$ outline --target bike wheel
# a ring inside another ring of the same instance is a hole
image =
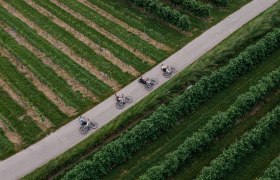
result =
[[[125,102],[128,103],[129,103],[133,102],[133,98],[130,96],[126,96],[125,98]]]
[[[124,103],[122,103],[118,102],[117,104],[116,102],[116,106],[118,109],[122,109],[124,107]]]
[[[98,128],[98,124],[95,122],[90,122],[90,128],[93,129],[97,129]]]
[[[170,78],[172,74],[173,73],[164,72],[163,75],[165,78]]]
[[[145,83],[145,88],[148,90],[150,90],[154,87],[149,83],[147,83],[146,85]]]
[[[83,135],[87,134],[88,130],[89,129],[83,126],[81,126],[79,130],[82,135],[83,133]]]
[[[158,84],[158,80],[154,79],[151,79],[151,83],[154,85],[157,85]]]

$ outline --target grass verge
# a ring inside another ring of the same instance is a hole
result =
[[[182,92],[192,81],[196,81],[201,77],[208,74],[215,69],[227,63],[228,59],[233,57],[245,47],[259,39],[259,38],[272,29],[276,24],[280,24],[280,3],[277,4],[240,29],[212,50],[206,54],[170,81],[151,94],[136,105],[99,130],[87,139],[61,155],[22,179],[36,179],[42,177],[52,177],[66,169],[67,167],[71,167],[74,163],[86,157],[88,153],[92,152],[98,149],[99,146],[113,139],[123,131],[128,128],[134,123],[148,116],[159,104],[166,103],[171,99]]]

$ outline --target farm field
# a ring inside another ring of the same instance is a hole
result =
[[[188,108],[194,108],[192,102],[184,102],[178,103],[179,99],[185,99],[195,98],[195,95],[191,95],[195,88],[210,80],[216,76],[221,76],[217,73],[209,77],[209,80],[199,81],[194,87],[177,98],[164,108],[157,110],[151,118],[147,118],[114,141],[105,146],[99,151],[87,160],[77,165],[64,176],[64,179],[68,179],[80,177],[85,178],[92,176],[100,177],[109,173],[107,179],[135,179],[140,176],[145,179],[161,179],[172,173],[175,173],[178,168],[183,166],[184,159],[190,157],[195,156],[197,151],[202,151],[201,161],[193,161],[195,165],[202,163],[204,168],[199,178],[206,179],[214,179],[223,177],[234,168],[237,163],[241,161],[237,153],[234,154],[238,160],[228,162],[233,164],[227,165],[227,161],[219,160],[228,168],[221,168],[218,163],[212,163],[209,169],[205,170],[207,165],[206,160],[215,155],[222,158],[226,158],[231,157],[232,153],[227,156],[221,153],[229,146],[235,148],[239,148],[233,145],[237,139],[251,133],[250,137],[257,133],[264,131],[266,134],[255,135],[260,138],[254,145],[258,147],[265,137],[277,131],[277,123],[279,126],[279,109],[272,119],[276,118],[276,122],[272,121],[269,129],[260,123],[256,125],[256,121],[262,122],[261,117],[270,112],[278,105],[280,101],[278,92],[280,71],[279,67],[279,48],[266,60],[248,73],[242,76],[226,89],[209,100],[202,107],[202,109],[199,108],[190,116],[185,115],[190,111]],[[264,51],[251,58],[257,62],[270,54],[268,49],[259,43],[264,43],[272,47],[276,48],[280,46],[280,32],[278,28],[275,37],[271,34],[266,36],[255,44],[247,48],[226,67],[227,68],[234,64],[243,58],[243,54],[250,55],[260,47],[264,48]],[[158,136],[157,140],[151,144],[144,145],[143,150],[135,154],[124,164],[122,162],[130,156],[133,151],[141,146],[141,141],[145,141],[156,136]],[[182,175],[180,179],[192,179],[199,175],[201,170],[198,166],[193,169],[188,169],[193,176]],[[254,152],[251,145],[245,146],[240,145],[243,149],[238,149],[243,158],[242,150],[244,149],[244,153]],[[172,113],[168,113],[168,108],[173,107],[169,110],[180,114],[177,109],[184,108],[180,106],[185,106],[186,112],[176,116]],[[146,125],[152,127],[156,130],[145,131],[145,134],[139,132],[140,126],[143,130]],[[168,131],[166,135],[157,135],[166,128],[175,124],[175,127]],[[273,160],[279,153],[279,148],[275,147],[276,154],[270,154]],[[98,162],[98,158],[105,158],[105,156],[110,157],[104,161]],[[270,38],[275,38],[275,44],[269,44]],[[234,67],[240,67],[248,65],[247,62]],[[219,70],[220,73],[228,72],[230,69],[225,70]],[[120,164],[116,169],[111,170],[111,167]],[[211,150],[203,151],[205,146]],[[164,116],[168,116],[158,121],[157,119]],[[211,173],[213,165],[216,169]],[[249,141],[245,136],[243,141]],[[212,147],[206,146],[211,142]],[[164,156],[165,157],[162,164],[160,164]],[[184,173],[189,172],[184,168]],[[232,69],[233,73],[238,70]],[[262,129],[258,131],[253,128]],[[212,141],[217,141],[214,145]],[[174,153],[166,156],[170,152]],[[83,167],[87,165],[87,170]],[[225,85],[220,84],[221,88]],[[268,117],[268,121],[272,118]],[[219,111],[225,112],[224,114]],[[210,152],[214,153],[209,155]]]
[[[250,152],[255,155],[252,159],[259,157],[257,153],[261,154],[261,147],[272,147],[267,149],[266,154],[271,153],[264,164],[259,163],[258,175],[249,167],[254,165],[248,158],[246,165],[247,170],[251,170],[246,179],[251,175],[255,177],[261,176],[272,160],[279,156],[279,148],[276,142],[277,135],[276,130],[280,123],[268,114],[265,120],[259,120],[268,113],[273,113],[275,118],[279,116],[279,108],[274,109],[279,103],[279,43],[279,35],[265,35],[269,32],[280,34],[272,30],[279,25],[279,2],[275,6],[247,25],[212,51],[198,62],[204,62],[204,64],[198,63],[186,71],[179,77],[148,99],[129,113],[120,117],[120,121],[112,125],[121,126],[121,130],[125,124],[121,121],[130,121],[132,117],[137,121],[142,118],[142,122],[132,127],[128,126],[131,130],[117,138],[113,136],[116,140],[103,147],[95,153],[88,153],[92,147],[100,143],[100,134],[90,139],[96,143],[89,142],[81,144],[87,160],[77,165],[65,174],[58,174],[64,172],[57,172],[47,175],[62,177],[66,179],[77,178],[78,173],[82,179],[92,175],[104,179],[134,179],[144,174],[156,179],[167,170],[175,168],[171,179],[186,179],[192,179],[200,175],[201,170],[217,157],[222,158],[220,154],[237,141],[237,145],[248,134],[255,134],[256,128],[261,130],[265,129],[261,122],[271,123],[271,129],[266,129],[267,133],[271,132],[270,140],[263,143],[251,141],[250,143],[254,143],[255,151],[249,148]],[[195,135],[201,129],[206,127],[210,128],[205,132],[214,133],[210,139],[192,139],[204,144],[193,147],[185,146],[193,149],[185,163],[174,155],[167,158],[165,155],[174,151],[187,140],[187,137],[198,138],[204,134]],[[52,165],[59,165],[59,160],[64,161],[63,171],[68,166],[73,166],[66,163],[68,157],[68,162],[73,163],[80,160],[70,156],[81,150],[77,148],[72,152],[68,153],[35,172],[39,174],[45,171],[52,171]],[[231,74],[223,78],[216,73],[203,82],[198,79],[223,65],[226,69],[243,60],[249,63],[239,64],[243,72],[235,69],[219,70],[219,72],[227,72]],[[222,126],[215,126],[211,130],[211,124],[220,118],[229,123]],[[199,86],[208,81],[214,84],[209,90],[199,90]],[[146,174],[148,169],[160,164],[163,160],[170,161],[160,167]],[[227,172],[226,178],[234,178],[234,170],[219,168]],[[174,117],[169,117],[168,106],[173,108],[172,115],[179,114]],[[196,84],[188,91],[184,92],[190,82]],[[188,102],[183,101],[190,95],[196,101]],[[156,110],[159,102],[167,105]],[[219,112],[225,112],[232,116],[223,116]],[[215,75],[223,81],[216,83]],[[184,114],[175,108],[185,109]],[[150,129],[141,134],[141,129]],[[226,167],[232,167],[232,164],[226,164]],[[199,69],[206,64],[205,69]],[[101,148],[98,146],[93,152]],[[275,80],[268,81],[271,77]],[[150,113],[154,113],[150,119]],[[156,121],[160,117],[162,121]],[[226,128],[225,132],[220,128]],[[260,163],[261,160],[254,159]],[[226,63],[231,59],[230,64]],[[214,60],[209,62],[209,58]],[[237,73],[234,77],[230,76]],[[262,137],[263,133],[258,135]],[[213,116],[217,114],[221,116]],[[267,156],[263,155],[263,159]]]
[[[161,1],[159,8],[170,7],[168,13],[175,15],[176,19],[156,14],[136,1],[122,0],[118,2],[107,0],[103,1],[95,0],[78,0],[74,1],[58,0],[0,0],[0,92],[1,96],[0,107],[0,160],[4,159],[34,143],[81,114],[90,109],[168,57],[203,32],[251,0],[244,0],[222,4],[209,0],[209,4],[199,1],[199,6],[197,10],[185,7],[172,1]]]

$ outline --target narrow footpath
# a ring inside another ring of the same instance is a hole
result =
[[[77,119],[70,122],[56,131],[35,144],[7,159],[0,162],[0,178],[4,180],[12,180],[17,179],[31,172],[69,149],[82,141],[96,131],[91,131],[88,135],[84,136],[79,133],[79,123]],[[243,7],[214,26],[192,41],[176,53],[166,59],[163,63],[176,67],[178,73],[180,72],[199,58],[222,41],[245,24],[273,5],[278,0],[254,0]],[[136,80],[123,88],[119,93],[132,96],[134,100],[133,104],[129,104],[122,110],[116,109],[115,104],[115,98],[113,95],[84,114],[84,116],[88,117],[98,123],[100,128],[105,125],[133,105],[138,102],[150,93]],[[159,65],[155,67],[143,75],[145,77],[155,78],[159,80],[159,84],[154,88],[156,89],[170,79],[163,78],[159,63]]]

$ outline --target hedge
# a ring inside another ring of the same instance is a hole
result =
[[[269,167],[265,170],[264,175],[260,178],[259,178],[260,180],[271,179],[280,179],[280,156],[278,157],[274,160],[272,162]]]
[[[221,179],[225,177],[227,173],[234,169],[237,165],[243,161],[249,153],[253,152],[257,145],[261,145],[264,141],[268,139],[272,133],[272,132],[277,126],[280,122],[280,106],[278,106],[260,120],[258,122],[255,128],[247,132],[236,142],[223,151],[224,152],[211,162],[209,166],[203,168],[200,175],[197,179],[200,180],[204,180]]]
[[[223,133],[236,123],[239,118],[247,112],[261,99],[271,90],[279,85],[280,81],[280,68],[279,68],[260,80],[257,85],[250,87],[249,91],[239,96],[231,106],[225,112],[219,113],[211,118],[207,123],[200,131],[196,132],[193,136],[186,139],[176,150],[171,153],[167,154],[164,160],[160,164],[149,169],[140,179],[163,179],[167,176],[169,176],[176,172],[177,169],[183,164],[186,159],[190,158],[193,152],[196,152],[200,150],[211,142],[214,141],[217,136]]]
[[[195,0],[171,0],[172,2],[176,4],[180,4],[182,6],[183,10],[191,13],[197,16],[202,17],[209,17],[211,15],[211,11],[212,7],[210,4],[205,4],[199,1]]]
[[[221,6],[225,7],[229,5],[229,0],[209,0],[212,2],[220,6]]]
[[[145,11],[156,16],[160,19],[174,25],[183,30],[188,30],[191,28],[191,24],[188,16],[182,14],[178,11],[173,9],[168,6],[165,5],[157,0],[128,0],[137,6],[143,8],[144,8]]]
[[[122,163],[127,159],[146,142],[151,139],[154,139],[165,131],[166,131],[180,119],[187,114],[189,114],[195,110],[200,104],[208,99],[218,92],[229,86],[231,83],[265,59],[274,50],[280,45],[280,30],[277,29],[273,32],[268,34],[254,45],[250,46],[236,58],[231,60],[228,65],[221,68],[209,76],[203,78],[195,85],[191,89],[187,90],[181,95],[177,97],[167,105],[160,106],[152,115],[145,119],[115,140],[109,143],[98,151],[98,152],[89,157],[89,159],[83,161],[70,170],[64,177],[64,179],[89,179],[98,178],[108,173],[115,166]]]

